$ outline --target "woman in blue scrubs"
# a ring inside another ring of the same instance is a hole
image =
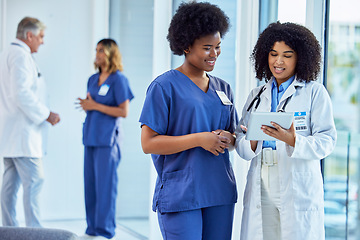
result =
[[[99,72],[91,76],[88,81],[88,93],[85,99],[78,98],[81,107],[87,114],[83,128],[83,143],[85,147],[84,166],[85,201],[87,226],[85,239],[95,236],[100,236],[110,239],[114,237],[116,225],[115,220],[115,209],[117,193],[117,182],[118,184],[117,169],[121,158],[120,143],[122,139],[121,120],[127,116],[129,107],[129,103],[134,97],[129,86],[127,78],[121,73],[122,69],[121,56],[117,45],[115,41],[111,39],[103,39],[97,43],[96,52],[95,68],[99,70]]]
[[[237,114],[234,107],[232,90],[227,82],[206,73],[213,70],[217,59],[221,51],[221,39],[227,31],[229,26],[229,20],[222,10],[213,4],[192,2],[181,4],[171,22],[168,34],[171,49],[175,55],[185,55],[185,59],[182,65],[159,76],[152,82],[148,88],[140,120],[142,128],[141,139],[143,151],[152,154],[152,159],[158,175],[153,201],[153,210],[158,212],[159,225],[164,239],[169,240],[220,240],[231,240],[234,205],[237,200],[237,193],[234,175],[229,158],[229,147],[233,146],[234,140],[233,134],[238,121]]]

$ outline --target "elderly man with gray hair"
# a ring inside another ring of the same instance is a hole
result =
[[[0,56],[0,156],[4,156],[4,170],[1,196],[2,222],[4,226],[18,226],[15,209],[16,207],[17,193],[21,183],[23,187],[23,200],[26,224],[27,227],[41,227],[39,219],[39,207],[38,200],[43,181],[42,157],[43,153],[42,133],[47,121],[52,125],[57,124],[60,120],[59,115],[49,110],[45,103],[45,84],[40,72],[32,56],[43,42],[45,25],[37,19],[29,17],[25,17],[19,23],[15,40],[11,44]]]

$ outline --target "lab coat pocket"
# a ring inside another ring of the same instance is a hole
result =
[[[160,208],[165,212],[170,212],[179,211],[191,208],[195,201],[194,198],[194,185],[192,173],[192,168],[186,168],[186,169],[168,173],[164,173],[163,178],[163,188],[161,191],[161,204]]]
[[[316,211],[321,208],[321,204],[323,197],[322,180],[320,176],[311,172],[293,172],[293,190],[294,208],[299,211]]]

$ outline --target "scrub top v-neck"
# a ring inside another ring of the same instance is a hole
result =
[[[201,132],[209,132],[219,129],[234,132],[238,120],[235,108],[232,104],[227,105],[223,104],[216,91],[223,92],[232,103],[233,95],[229,84],[218,78],[209,75],[209,85],[207,93],[202,90],[184,74],[176,70],[170,70],[155,79],[148,88],[142,112],[140,118],[141,125],[145,124],[160,135],[177,136]],[[153,203],[153,209],[162,212],[177,212],[213,206],[236,203],[237,196],[235,179],[229,159],[229,152],[216,156],[200,147],[196,147],[179,153],[168,155],[151,155],[158,174]]]
[[[113,117],[95,110],[93,111],[87,111],[87,115],[83,127],[83,144],[86,146],[112,146],[115,141],[119,143],[122,137],[121,128],[121,117]],[[119,71],[112,73],[99,87],[99,73],[92,75],[89,79],[87,89],[95,102],[109,106],[118,106],[122,103],[127,100],[131,101],[134,97],[129,85],[128,79]]]

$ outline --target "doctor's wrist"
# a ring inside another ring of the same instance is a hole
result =
[[[296,138],[296,134],[295,136],[289,138],[288,142],[287,140],[286,142],[289,146],[294,147],[295,147]]]

